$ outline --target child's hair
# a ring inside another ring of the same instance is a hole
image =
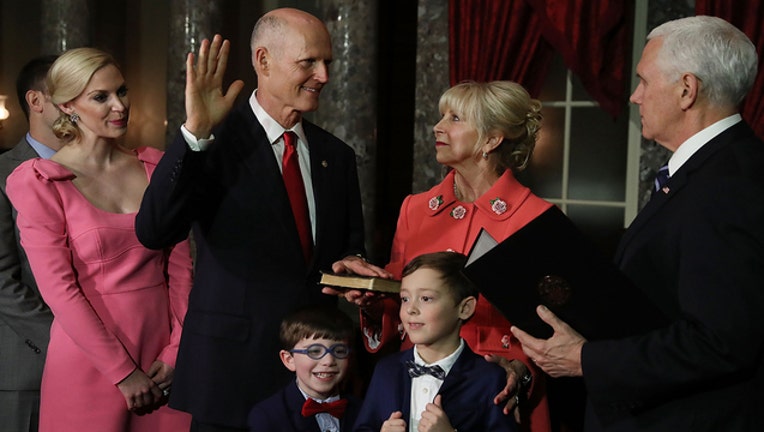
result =
[[[404,268],[401,277],[405,277],[422,268],[428,268],[435,271],[440,274],[440,278],[444,285],[453,296],[457,304],[469,296],[478,297],[479,291],[475,285],[463,272],[467,257],[461,253],[451,252],[434,252],[420,255],[411,260]]]
[[[335,307],[314,307],[301,308],[289,314],[282,321],[280,328],[280,341],[283,349],[290,350],[301,340],[305,338],[339,340],[352,342],[355,325],[348,315]]]

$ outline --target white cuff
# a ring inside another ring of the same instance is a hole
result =
[[[213,133],[208,139],[198,139],[184,126],[186,125],[181,125],[181,132],[189,148],[193,151],[197,152],[206,150],[215,138]]]

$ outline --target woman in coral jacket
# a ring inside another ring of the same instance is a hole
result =
[[[385,267],[398,280],[406,263],[420,254],[448,250],[467,254],[483,228],[497,241],[504,240],[552,206],[517,181],[513,173],[526,168],[536,141],[541,119],[541,102],[532,98],[521,85],[506,80],[486,83],[466,82],[450,88],[440,97],[439,108],[443,118],[433,127],[437,161],[451,169],[442,182],[427,192],[408,196],[403,202],[393,243],[390,263]],[[533,367],[510,332],[510,323],[481,295],[475,315],[462,327],[461,336],[475,352],[485,355],[487,360],[497,362],[507,369],[507,385],[502,395],[497,395],[496,402],[507,401],[505,412],[509,415],[513,411],[523,430],[542,432],[550,431],[550,420],[543,379]],[[399,302],[395,299],[380,300],[358,291],[344,292],[346,299],[362,307],[361,322],[367,348],[373,353],[394,342],[401,341],[403,349],[411,346],[400,328],[398,316]],[[363,274],[363,269],[355,269],[348,265],[348,270]]]
[[[129,149],[122,145],[129,118],[129,100],[123,75],[110,55],[92,48],[77,48],[61,54],[49,71],[47,84],[52,100],[62,113],[52,128],[64,145],[50,160],[32,159],[20,165],[7,180],[7,193],[17,211],[20,237],[42,296],[54,314],[42,380],[39,431],[44,432],[188,432],[190,415],[167,407],[183,321],[186,312],[192,276],[192,263],[187,240],[168,250],[149,250],[140,244],[134,231],[134,219],[150,177],[162,153],[150,148]]]

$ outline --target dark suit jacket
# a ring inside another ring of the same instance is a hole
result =
[[[506,373],[504,369],[493,363],[488,362],[465,346],[463,351],[446,377],[439,391],[442,397],[442,406],[453,427],[461,432],[494,432],[518,430],[512,415],[507,416],[502,413],[503,405],[495,405],[492,398],[506,386]],[[394,411],[401,411],[407,423],[410,416],[411,392],[411,381],[405,361],[413,359],[413,348],[384,357],[376,366],[363,404],[354,429],[356,431],[379,431],[383,423]]]
[[[197,421],[246,428],[247,413],[254,404],[277,391],[293,377],[278,361],[278,329],[283,316],[298,307],[311,304],[336,304],[336,298],[320,293],[319,270],[329,270],[333,262],[346,256],[364,252],[364,230],[355,156],[351,148],[324,130],[306,121],[303,125],[310,146],[311,172],[316,209],[316,237],[312,263],[304,263],[296,227],[280,171],[270,143],[248,104],[236,107],[214,134],[217,140],[204,152],[192,152],[180,134],[168,147],[153,176],[136,219],[136,229],[139,240],[149,248],[163,248],[184,239],[192,227],[197,252],[194,281],[180,346],[170,406],[193,414]]]
[[[53,316],[50,310],[44,303],[40,295],[25,254],[19,242],[18,230],[15,222],[17,213],[13,208],[6,194],[6,178],[14,169],[24,161],[39,156],[24,138],[22,139],[14,148],[0,155],[0,390],[39,390],[42,372],[49,339],[49,331]]]
[[[584,345],[582,356],[583,372],[591,404],[587,418],[587,430],[698,431],[745,431],[764,430],[764,245],[764,144],[754,136],[749,126],[741,122],[718,135],[694,154],[669,180],[669,193],[658,192],[640,213],[624,235],[616,256],[619,266],[673,321],[669,326],[637,337],[623,340],[589,342]]]
[[[314,416],[308,417],[302,417],[301,410],[305,400],[295,381],[293,381],[281,390],[267,399],[254,406],[249,414],[248,424],[251,432],[320,432],[317,421]],[[346,410],[340,421],[340,431],[351,431],[361,406],[361,401],[356,397],[349,395],[341,395],[349,401]]]

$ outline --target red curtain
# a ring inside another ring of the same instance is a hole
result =
[[[539,19],[525,0],[450,0],[449,8],[450,48],[450,80],[452,85],[466,80],[485,81],[504,79],[521,83],[535,98],[539,94],[548,70],[553,54],[551,48],[542,38]]]
[[[537,96],[545,78],[552,55],[549,46],[561,54],[567,67],[575,73],[591,96],[612,116],[617,116],[626,104],[626,87],[630,54],[631,21],[629,11],[634,8],[632,1],[608,0],[451,0],[449,10],[450,28],[451,84],[467,79],[482,81],[496,79],[510,79],[523,84],[533,96]]]
[[[696,14],[715,16],[726,20],[736,26],[748,36],[757,48],[759,59],[758,74],[754,83],[753,87],[744,101],[741,111],[743,117],[760,138],[764,139],[764,71],[762,66],[764,62],[764,28],[764,2],[759,0],[738,1],[718,0],[696,0]]]

